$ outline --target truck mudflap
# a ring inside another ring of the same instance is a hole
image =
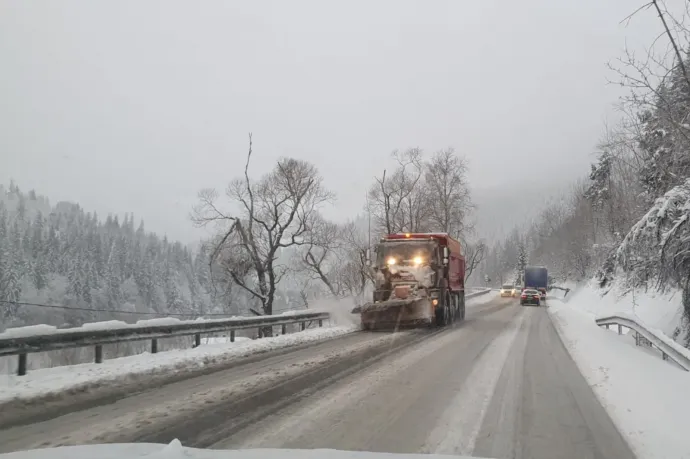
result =
[[[362,326],[365,330],[379,329],[389,329],[413,327],[433,324],[435,319],[434,309],[429,298],[417,298],[415,299],[396,299],[374,303],[368,303],[353,309],[351,313],[360,313]]]

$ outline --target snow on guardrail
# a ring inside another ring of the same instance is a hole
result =
[[[638,336],[642,336],[658,349],[662,352],[662,357],[665,361],[668,357],[688,372],[690,369],[690,350],[683,347],[666,335],[660,330],[647,326],[641,322],[639,318],[632,314],[624,312],[603,316],[595,319],[597,325],[601,326],[618,325],[620,334],[620,326],[625,327],[634,331]]]
[[[0,334],[0,356],[19,355],[17,375],[26,375],[27,354],[52,350],[95,346],[95,363],[102,363],[102,345],[107,344],[132,341],[151,340],[151,353],[158,353],[158,338],[195,335],[195,347],[200,345],[202,334],[230,331],[230,341],[234,341],[235,330],[258,328],[260,332],[265,327],[282,326],[282,334],[286,334],[286,325],[299,323],[304,331],[307,322],[317,321],[320,326],[331,317],[329,312],[312,311],[304,312],[290,311],[280,315],[215,319],[180,320],[175,318],[166,318],[143,320],[133,324],[115,321],[86,324],[80,327],[60,329],[46,325],[41,325],[9,329]]]
[[[162,327],[186,325],[197,325],[201,323],[210,325],[217,324],[226,324],[230,321],[249,322],[247,328],[255,327],[266,321],[266,318],[283,318],[297,315],[312,314],[328,314],[327,312],[312,310],[307,312],[303,311],[286,311],[278,315],[249,317],[237,316],[232,316],[228,318],[214,319],[201,318],[186,320],[170,317],[147,319],[140,320],[134,323],[128,323],[116,320],[86,323],[78,327],[60,328],[50,325],[42,324],[22,327],[10,328],[0,334],[0,341],[5,339],[16,338],[41,337],[51,335],[69,334],[80,331],[108,331],[117,332],[129,329],[133,330],[152,327]]]

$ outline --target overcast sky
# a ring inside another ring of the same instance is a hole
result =
[[[506,197],[514,199],[520,183],[545,177],[550,182],[565,182],[585,173],[605,122],[616,117],[611,107],[620,89],[606,84],[605,62],[620,55],[626,40],[634,48],[650,42],[660,29],[651,11],[638,16],[627,28],[618,23],[642,3],[628,0],[376,1],[171,1],[51,1],[3,0],[0,4],[0,181],[7,184],[12,177],[25,190],[33,188],[53,201],[72,200],[100,214],[134,212],[150,229],[187,242],[200,236],[186,217],[200,188],[223,186],[243,169],[248,131],[254,134],[255,159],[250,171],[257,176],[269,170],[279,156],[294,156],[315,162],[339,201],[327,215],[341,220],[361,210],[367,186],[387,166],[392,149],[418,146],[429,152],[452,145],[469,159],[474,194],[505,189]]]

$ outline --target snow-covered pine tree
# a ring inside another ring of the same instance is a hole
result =
[[[68,282],[66,293],[72,297],[73,299],[78,301],[82,297],[83,286],[80,266],[82,262],[81,256],[78,254],[70,260],[70,265],[67,276]]]
[[[117,257],[114,240],[110,248],[110,252],[108,257],[103,288],[105,289],[105,297],[108,308],[114,310],[121,309],[123,302],[123,297],[121,289],[122,282],[119,270],[119,265]]]
[[[39,259],[44,251],[44,243],[45,221],[42,213],[38,211],[33,221],[31,229],[31,247],[32,251],[31,255],[35,261]]]
[[[515,266],[516,276],[515,281],[515,285],[521,285],[523,281],[524,277],[525,268],[527,265],[527,251],[524,243],[520,242],[518,244],[518,253]]]
[[[11,318],[16,316],[17,308],[16,303],[21,301],[22,287],[22,280],[24,273],[25,264],[22,252],[21,235],[18,223],[16,220],[10,231],[10,237],[5,239],[5,244],[3,244],[3,252],[1,255],[4,261],[2,267],[2,276],[0,279],[0,300],[6,302],[2,304],[4,318]]]
[[[180,292],[177,276],[173,273],[173,263],[168,262],[165,271],[164,279],[166,303],[167,309],[177,313],[184,312],[185,307],[184,300]]]

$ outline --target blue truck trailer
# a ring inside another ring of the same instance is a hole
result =
[[[537,290],[540,292],[542,299],[545,299],[548,286],[548,272],[546,267],[540,266],[526,266],[524,274],[524,288],[532,288]]]

